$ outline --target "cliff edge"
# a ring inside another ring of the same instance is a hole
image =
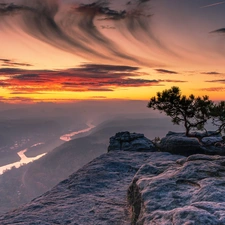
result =
[[[27,204],[15,210],[0,216],[0,224],[36,225],[37,224],[45,225],[64,224],[100,225],[153,224],[180,225],[201,224],[208,225],[225,224],[225,157],[217,155],[196,154],[187,157],[166,152],[159,152],[153,143],[142,135],[138,134],[132,134],[128,132],[120,132],[110,139],[109,153],[100,156],[92,161],[65,180],[60,183],[51,190]]]

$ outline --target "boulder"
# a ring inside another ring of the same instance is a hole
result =
[[[110,138],[110,144],[108,148],[108,152],[113,151],[121,150],[122,151],[148,151],[152,152],[157,151],[157,149],[154,144],[153,142],[148,139],[142,134],[135,133],[131,133],[127,131],[123,132],[116,133],[116,135]]]
[[[162,138],[159,144],[159,147],[161,151],[165,152],[169,152],[174,154],[178,154],[182,155],[187,156],[195,154],[202,154],[217,155],[215,154],[221,155],[225,155],[225,148],[223,144],[223,138],[219,133],[215,136],[205,137],[202,138],[199,132],[193,133],[192,134],[192,135],[196,135],[196,139],[195,137],[188,137],[183,133],[177,133],[169,131],[166,137]],[[209,131],[208,134],[212,134],[214,133]],[[200,138],[202,142],[200,142],[198,138]]]
[[[128,198],[133,214],[133,224],[151,225],[155,224],[178,225],[198,224],[211,225],[225,224],[225,157],[218,156],[194,155],[187,158],[183,158],[176,161],[164,161],[160,162],[156,161],[152,161],[142,166],[134,177],[133,181],[128,190]]]
[[[178,132],[169,131],[166,135],[166,137],[171,136],[175,136],[186,137],[185,133],[183,132],[178,133]]]
[[[219,155],[224,156],[225,154],[225,147],[221,145],[222,146],[216,146],[217,142],[215,145],[204,146],[203,148],[205,149],[205,154],[212,155]],[[220,143],[219,141],[218,143]]]
[[[204,153],[205,151],[201,144],[197,138],[192,138],[184,136],[182,136],[182,134],[177,133],[179,134],[170,134],[165,137],[161,139],[161,141],[159,145],[160,150],[164,152],[169,152],[174,154],[178,154],[188,156],[193,154]]]
[[[201,140],[204,145],[213,145],[217,143],[218,142],[222,142],[223,140],[223,138],[221,137],[217,137],[214,136],[210,137],[205,137],[201,139],[203,140]]]
[[[191,136],[198,138],[203,138],[207,136],[220,137],[221,137],[221,134],[217,133],[219,132],[212,131],[202,132],[194,131],[196,132],[191,132],[190,135]],[[183,132],[177,132],[169,131],[166,136],[181,136],[186,137],[186,134]]]

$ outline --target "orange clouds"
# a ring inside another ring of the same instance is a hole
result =
[[[185,82],[185,81],[173,79],[172,80],[168,79],[164,80],[158,79],[145,79],[141,78],[142,73],[140,72],[138,67],[125,66],[107,65],[87,64],[80,67],[61,70],[25,70],[14,68],[4,68],[0,69],[0,76],[5,78],[0,81],[0,86],[8,90],[12,95],[27,94],[43,94],[46,92],[51,91],[62,92],[60,91],[69,92],[109,92],[114,91],[118,88],[122,88],[152,86],[158,86],[170,82]]]
[[[197,1],[169,1],[133,0],[129,1],[123,0],[108,0],[94,1],[84,0],[80,1],[76,0],[0,0],[0,94],[10,99],[21,99],[25,101],[27,97],[39,99],[68,98],[78,99],[87,98],[122,98],[145,99],[154,91],[162,90],[164,87],[168,88],[176,83],[187,93],[194,92],[200,95],[209,93],[215,96],[215,90],[224,92],[224,52],[224,12],[209,11],[216,7],[201,8],[201,3]],[[216,9],[225,7],[224,3]],[[211,87],[219,84],[220,88]]]

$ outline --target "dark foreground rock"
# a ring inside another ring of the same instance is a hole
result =
[[[219,135],[207,137],[201,137],[200,133],[196,133],[191,135],[196,135],[196,137],[189,137],[185,136],[185,133],[177,133],[169,131],[166,137],[162,138],[159,144],[159,147],[161,151],[165,152],[169,152],[173,154],[180,154],[185,156],[189,156],[195,154],[199,154],[220,155],[225,155],[225,146],[223,146],[222,141],[223,143],[223,138]]]
[[[68,224],[79,225],[122,225],[131,224],[131,216],[127,201],[127,190],[134,176],[142,164],[153,162],[171,162],[183,157],[169,154],[156,152],[152,153],[146,153],[115,151],[101,156],[97,158],[72,175],[66,180],[60,183],[50,191],[43,195],[35,199],[30,203],[16,210],[0,216],[0,224],[3,225],[15,224],[20,225],[53,225],[57,224],[64,225]]]
[[[157,151],[157,149],[153,143],[153,142],[148,139],[142,134],[135,133],[131,133],[127,131],[123,132],[116,133],[116,135],[110,138],[110,144],[108,148],[108,152],[113,151],[121,150],[122,151],[147,151],[152,152]]]
[[[201,153],[201,154],[205,153],[205,150],[198,140],[197,138],[192,138],[183,136],[173,135],[169,135],[163,138],[162,138],[159,146],[161,151],[165,152],[169,152],[173,154],[180,154],[186,156],[192,155],[193,154],[197,154]]]
[[[176,162],[172,161],[153,162],[143,165],[134,177],[132,185],[130,186],[128,194],[130,203],[133,207],[133,218],[134,224],[153,225],[185,225],[224,225],[225,223],[225,157],[218,156],[194,155],[189,157],[178,160]]]
[[[166,152],[158,152],[153,143],[142,135],[126,132],[120,132],[110,139],[109,153],[102,155],[91,162],[49,191],[24,206],[0,216],[0,225],[11,225],[15,224],[20,225],[65,225],[69,224],[76,225],[173,225],[225,225],[225,157],[219,156],[212,156],[204,154],[197,154],[186,157]],[[188,138],[188,142],[185,136],[171,134],[166,137],[170,141],[171,147],[171,151],[179,154],[183,153],[184,149],[190,154],[200,147],[204,149],[197,139]],[[215,139],[210,139],[205,142],[213,141],[215,144]],[[175,137],[175,142],[171,141],[171,137]],[[116,151],[119,147],[120,151]]]
[[[220,137],[205,137],[201,139],[203,140],[201,140],[204,145],[208,146],[215,145],[215,144],[223,141],[223,139],[220,135]]]

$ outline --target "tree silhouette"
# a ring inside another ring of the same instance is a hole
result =
[[[225,133],[225,101],[222,101],[218,103],[213,105],[213,107],[211,107],[210,111],[212,119],[212,122],[217,128],[218,126],[217,133]]]
[[[173,123],[178,125],[183,124],[185,128],[186,132],[186,136],[192,136],[191,131],[197,130],[201,130],[205,129],[204,126],[207,122],[213,115],[212,110],[214,107],[213,101],[209,100],[209,96],[196,97],[192,94],[189,96],[182,95],[179,87],[174,86],[169,89],[165,90],[161,92],[158,92],[156,96],[151,98],[148,104],[148,107],[161,112],[165,112],[167,116],[171,117]],[[216,114],[217,110],[214,110],[214,118],[216,118]],[[218,109],[223,106],[218,106]],[[224,117],[223,116],[225,122],[225,115]],[[224,109],[225,111],[225,106]]]

